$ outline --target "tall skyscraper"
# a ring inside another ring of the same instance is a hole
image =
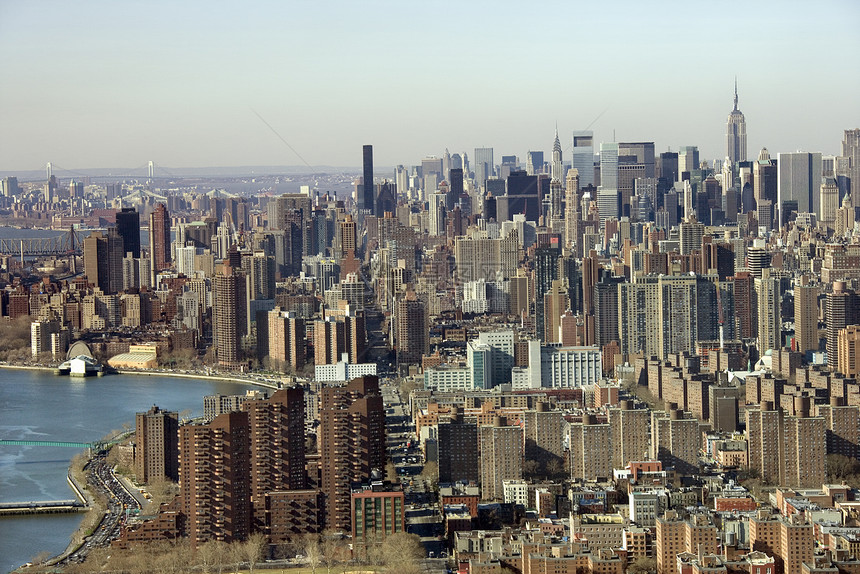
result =
[[[618,190],[618,172],[619,150],[619,144],[615,142],[605,142],[600,144],[600,188]]]
[[[689,172],[700,169],[699,156],[699,149],[695,146],[682,146],[678,152],[678,180],[683,181],[685,172],[689,178]]]
[[[655,177],[665,180],[661,185],[670,187],[675,182],[679,180],[678,173],[678,152],[662,152],[656,159]]]
[[[475,186],[479,189],[483,189],[485,183],[488,178],[494,175],[494,169],[493,148],[475,148],[474,153]]]
[[[558,279],[553,281],[550,289],[544,296],[544,300],[541,311],[542,311],[543,340],[548,343],[562,343],[561,328],[561,317],[570,307],[570,302],[568,296],[568,286],[565,280]]]
[[[452,168],[449,173],[449,183],[450,185],[448,193],[446,197],[446,206],[449,211],[453,209],[456,204],[460,201],[460,197],[464,192],[464,176],[462,168]]]
[[[246,272],[249,286],[249,299],[254,300],[275,300],[275,257],[271,255],[267,255],[265,251],[261,250],[257,250],[251,255],[242,257],[241,263],[242,269]]]
[[[397,333],[397,360],[399,364],[404,365],[420,363],[422,355],[429,352],[429,343],[427,307],[424,302],[416,298],[403,297],[397,304],[396,311]]]
[[[772,160],[767,148],[762,148],[757,159],[753,165],[753,189],[755,202],[758,202],[764,199],[776,204],[777,200],[777,167]],[[772,222],[766,222],[769,226]]]
[[[100,289],[105,294],[110,294],[122,291],[123,287],[122,261],[123,257],[123,241],[115,228],[109,228],[106,233],[95,231],[83,240],[84,268],[85,274],[90,284]]]
[[[538,173],[542,172],[544,164],[544,151],[528,151],[527,155],[526,170],[528,175],[535,175]]]
[[[655,274],[638,278],[635,283],[623,283],[619,284],[618,332],[620,337],[620,345],[622,354],[642,353],[646,356],[657,356],[663,353],[660,346],[661,336],[661,326],[655,319],[660,313],[661,303],[659,277]],[[623,468],[623,464],[613,468]],[[638,457],[643,457],[640,450]]]
[[[497,221],[502,222],[508,220],[512,220],[514,215],[520,214],[525,215],[526,221],[537,221],[541,213],[541,192],[539,186],[539,176],[530,176],[524,171],[515,170],[510,173],[506,180],[506,194],[496,198],[497,204]]]
[[[650,178],[655,178],[656,168],[654,142],[619,142],[618,147],[617,188],[620,196],[621,208],[620,216],[633,216],[636,211],[637,205],[631,205],[631,200],[638,183],[645,181]],[[655,188],[652,199],[652,204],[656,205],[656,179],[654,182]]]
[[[123,253],[132,253],[134,258],[140,258],[140,214],[132,207],[127,207],[116,213],[115,219],[117,232],[122,237],[124,246]]]
[[[727,148],[727,158],[733,168],[737,163],[747,160],[747,140],[745,119],[743,113],[738,108],[737,82],[735,79],[734,106],[728,117],[726,126]]]
[[[545,340],[545,296],[550,290],[554,280],[559,279],[559,272],[558,259],[561,254],[559,247],[541,246],[535,250],[534,257],[535,312],[536,324],[536,333],[540,338]]]
[[[231,369],[238,369],[242,367],[241,357],[241,338],[247,334],[247,322],[246,279],[243,271],[226,264],[222,271],[216,274],[213,283],[213,333],[219,366]]]
[[[688,275],[668,275],[659,277],[660,303],[657,321],[661,328],[658,358],[662,359],[673,353],[686,351],[694,353],[702,325],[715,326],[715,316],[704,312],[708,297],[706,296],[705,283],[701,278]],[[717,337],[700,337],[713,340]]]
[[[18,183],[17,177],[11,176],[7,176],[0,181],[0,185],[2,185],[2,192],[3,196],[8,197],[12,197],[18,194],[20,190]]]
[[[170,215],[166,207],[163,203],[159,203],[150,215],[150,226],[149,230],[150,238],[150,257],[154,271],[153,275],[159,271],[169,268],[171,260],[171,252],[170,248],[171,238],[170,234],[171,230]]]
[[[618,144],[614,142],[600,144],[600,184],[597,194],[598,212],[602,222],[610,218],[619,219],[621,214],[620,196],[618,190]]]
[[[373,171],[373,150],[372,145],[363,145],[363,170],[362,193],[362,197],[358,198],[359,203],[358,208],[366,211],[366,213],[373,215],[375,204],[374,190]]]
[[[830,177],[823,178],[820,190],[820,207],[819,218],[821,223],[832,229],[835,225],[837,212],[839,208],[839,193],[838,184],[836,178]]]
[[[446,179],[450,179],[450,171],[452,168],[451,161],[452,163],[452,157],[447,147],[441,160],[442,164],[442,177]],[[404,189],[406,188],[398,187],[400,189]]]
[[[593,131],[587,130],[573,131],[572,138],[573,147],[572,152],[572,167],[579,170],[580,178],[580,187],[583,188],[595,184],[594,169],[594,154]]]
[[[558,131],[556,129],[552,152],[551,179],[562,183],[564,179],[564,169],[562,157],[562,150],[558,135]]]
[[[848,157],[848,174],[850,181],[851,190],[856,196],[860,187],[860,128],[844,130],[844,136],[842,144],[842,156]]]
[[[807,284],[806,276],[800,278],[798,283],[794,287],[795,349],[799,352],[804,354],[811,351],[817,351],[819,346],[818,331],[818,287]]]
[[[320,448],[322,472],[322,489],[325,499],[325,523],[328,528],[350,528],[350,500],[352,483],[370,481],[373,471],[383,471],[386,458],[385,431],[385,412],[376,376],[366,376],[351,381],[344,386],[322,388],[320,402]]]
[[[610,343],[619,341],[618,327],[619,307],[619,300],[618,296],[619,286],[623,283],[623,279],[605,274],[595,286],[593,290],[594,312],[594,321],[596,337],[595,342],[601,349]]]
[[[771,277],[770,268],[764,268],[761,278],[755,278],[755,288],[758,304],[758,335],[759,349],[762,354],[769,349],[776,351],[782,347],[781,340],[781,301],[780,280],[775,277]]]
[[[820,190],[822,175],[822,155],[819,151],[814,153],[802,152],[779,153],[777,161],[777,183],[778,205],[780,217],[780,225],[786,224],[788,212],[793,209],[800,213],[819,213]]]
[[[340,245],[340,249],[339,258],[342,259],[348,256],[355,256],[356,240],[356,225],[355,221],[350,214],[346,214],[342,220],[338,221],[338,233],[337,237]]]
[[[580,214],[579,213],[579,202],[580,180],[579,172],[577,168],[571,168],[568,172],[566,177],[564,218],[565,224],[565,244],[567,248],[572,250],[579,241],[578,234]]]
[[[834,370],[838,364],[838,339],[839,331],[850,325],[860,323],[860,297],[847,287],[845,281],[834,281],[832,292],[826,295],[825,320],[827,326],[826,337],[827,364]]]

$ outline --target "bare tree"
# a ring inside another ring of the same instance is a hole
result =
[[[256,564],[264,558],[264,552],[267,543],[265,535],[261,533],[254,533],[250,537],[239,545],[243,561],[248,562],[249,572],[253,573]]]
[[[631,574],[656,574],[657,570],[656,558],[640,557],[630,563],[626,571]]]
[[[311,569],[312,574],[316,574],[316,569],[322,564],[322,551],[320,543],[319,536],[315,534],[306,534],[302,541],[301,547],[307,564]]]
[[[560,478],[564,474],[564,470],[563,465],[561,459],[557,457],[553,457],[547,462],[546,469],[548,475],[552,478]]]
[[[397,474],[396,467],[393,463],[389,461],[386,465],[385,469],[386,479],[387,481],[392,483],[396,482],[398,478]]]
[[[41,551],[32,557],[30,561],[32,563],[38,565],[48,561],[49,559],[53,557],[52,553],[48,551]]]
[[[523,464],[523,473],[525,477],[529,478],[533,478],[536,476],[539,469],[539,463],[535,460],[531,459],[527,459]]]
[[[328,534],[324,533],[320,544],[321,562],[326,568],[327,574],[331,574],[332,568],[338,563],[348,559],[349,554],[349,550],[345,543],[342,539],[340,534]]]
[[[225,567],[229,563],[230,555],[228,545],[222,541],[209,541],[200,546],[197,550],[204,572],[211,572],[215,574],[222,574]]]
[[[0,321],[0,360],[12,361],[21,357],[29,359],[33,357],[30,352],[31,343],[30,330],[31,329],[32,317],[26,315],[7,321]],[[23,351],[23,353],[14,353],[14,351]]]
[[[149,501],[148,505],[142,510],[146,513],[153,513],[157,511],[161,505],[172,501],[179,493],[179,488],[178,484],[164,477],[151,479],[148,484],[148,491],[152,497]]]
[[[438,463],[432,460],[425,462],[422,471],[420,475],[421,477],[431,481],[438,481],[439,472]]]
[[[425,556],[425,551],[420,539],[417,535],[402,532],[387,536],[383,542],[381,548],[381,553],[383,562],[390,571],[405,572],[415,568],[418,564]]]

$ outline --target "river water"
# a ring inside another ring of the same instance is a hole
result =
[[[48,371],[0,369],[0,438],[14,440],[93,442],[126,425],[134,426],[135,412],[144,412],[154,404],[166,410],[180,411],[191,410],[191,416],[203,415],[203,396],[213,394],[242,394],[252,386],[237,383],[157,376],[112,375],[82,379],[56,376]],[[35,500],[68,500],[76,497],[65,480],[69,462],[78,451],[68,448],[25,446],[0,446],[0,502],[17,502]],[[0,571],[7,572],[29,561],[40,552],[59,554],[66,548],[83,515],[79,514],[47,514],[49,515],[0,517]]]

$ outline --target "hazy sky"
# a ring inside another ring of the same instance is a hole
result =
[[[569,160],[570,132],[593,123],[596,141],[633,141],[655,141],[658,151],[698,144],[703,160],[725,157],[725,122],[732,105],[732,82],[738,76],[740,104],[747,120],[750,158],[764,145],[774,154],[799,149],[839,154],[843,129],[860,127],[860,5],[857,0],[713,2],[569,1],[550,2],[278,1],[265,2],[119,1],[0,1],[0,170],[42,169],[47,161],[69,169],[143,166],[149,160],[166,167],[304,164],[255,114],[255,110],[311,165],[360,166],[362,144],[373,143],[376,165],[418,164],[423,156],[494,146],[496,155],[515,154],[524,162],[528,149],[550,151],[556,123]]]

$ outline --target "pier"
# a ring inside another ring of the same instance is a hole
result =
[[[91,449],[95,452],[100,452],[106,449],[110,445],[117,441],[98,441],[91,443],[52,441],[13,440],[11,439],[0,439],[0,446],[27,446],[50,447],[85,449]]]
[[[58,500],[56,501],[37,501],[15,502],[0,503],[0,516],[11,515],[37,514],[52,513],[64,513],[79,512],[88,510],[87,506],[77,500]]]

